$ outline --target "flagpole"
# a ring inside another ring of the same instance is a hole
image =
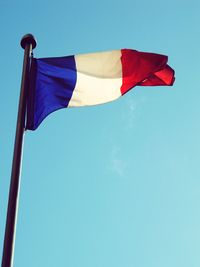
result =
[[[21,40],[21,46],[24,50],[24,55],[22,75],[20,96],[19,101],[17,122],[16,129],[14,149],[12,167],[10,186],[9,197],[7,211],[6,226],[5,231],[3,252],[2,261],[2,267],[12,267],[13,265],[14,250],[15,236],[16,225],[18,202],[20,182],[20,176],[21,162],[22,154],[23,140],[25,129],[26,105],[27,94],[29,83],[30,64],[31,64],[32,51],[36,46],[36,42],[33,35],[27,33]]]

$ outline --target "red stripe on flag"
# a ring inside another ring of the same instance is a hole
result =
[[[166,85],[172,85],[174,81],[174,71],[167,64],[168,57],[164,55],[135,51],[137,50],[121,49],[122,57],[121,55],[123,82],[122,81],[121,91],[122,95],[124,94],[132,88],[137,85],[144,86],[151,85],[149,86]]]

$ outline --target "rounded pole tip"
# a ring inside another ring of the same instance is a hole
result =
[[[37,44],[35,39],[33,35],[31,34],[27,34],[23,36],[21,40],[21,46],[24,50],[27,44],[32,44],[32,49],[33,49],[35,48]]]

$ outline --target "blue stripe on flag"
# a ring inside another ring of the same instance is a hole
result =
[[[27,129],[31,128],[36,129],[43,120],[51,113],[56,110],[67,107],[70,100],[72,96],[76,83],[77,77],[75,60],[74,56],[67,56],[69,57],[47,58],[37,59],[33,59],[32,66],[31,74],[33,77],[31,79],[30,97],[33,99],[27,102],[30,103],[34,103],[32,107],[28,106],[29,110],[32,110],[31,114],[34,114],[33,118],[29,117],[27,119]]]

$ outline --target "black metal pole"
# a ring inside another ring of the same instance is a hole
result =
[[[3,252],[2,261],[2,267],[11,267],[13,264],[14,249],[16,224],[17,214],[18,201],[20,182],[20,175],[22,152],[23,140],[25,128],[26,106],[26,102],[27,94],[29,83],[29,78],[31,59],[32,49],[36,48],[36,42],[32,34],[28,34],[23,37],[21,41],[21,45],[24,50],[24,56],[22,76],[20,97],[19,102],[17,122],[15,140],[12,167],[10,186],[8,205],[7,212],[6,227],[5,231]]]

